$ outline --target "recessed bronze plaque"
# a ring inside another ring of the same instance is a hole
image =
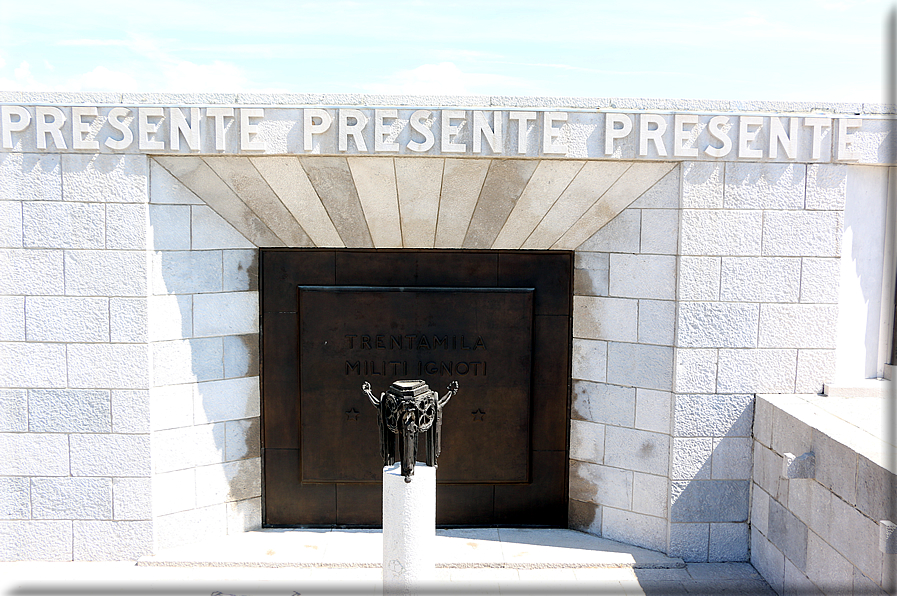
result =
[[[460,390],[445,407],[437,492],[437,525],[522,525],[565,526],[567,518],[568,439],[571,353],[573,252],[560,251],[500,251],[377,249],[269,249],[260,249],[262,436],[264,525],[379,526],[382,518],[382,496],[376,411],[360,387],[366,378],[378,396],[396,379],[421,379],[442,396],[452,378],[460,382]]]
[[[382,477],[376,412],[359,389],[366,379],[377,395],[398,379],[421,379],[441,394],[452,380],[458,380],[462,389],[444,412],[438,479],[439,483],[524,483],[529,481],[530,401],[533,300],[533,288],[473,288],[308,286],[299,288],[299,351],[300,367],[301,477],[303,482],[380,482]]]

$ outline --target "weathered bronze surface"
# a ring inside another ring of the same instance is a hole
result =
[[[360,446],[374,444],[381,438],[376,416],[357,387],[365,380],[385,384],[396,378],[419,379],[432,387],[445,386],[455,378],[465,386],[445,413],[442,437],[446,450],[440,461],[439,482],[528,482],[530,477],[530,408],[533,294],[529,288],[385,288],[371,287],[303,286],[299,288],[299,339],[302,476],[303,482],[381,482],[382,459],[372,450],[361,451]],[[490,414],[476,420],[468,413],[479,409]],[[345,413],[354,410],[360,413],[348,421]],[[488,458],[476,458],[475,453],[490,453]],[[350,458],[344,455],[349,445],[354,451]]]
[[[436,468],[438,457],[441,451],[442,409],[457,392],[459,386],[457,381],[452,381],[448,387],[448,392],[441,398],[422,380],[400,380],[392,383],[387,391],[378,398],[372,393],[370,383],[365,381],[362,386],[363,391],[373,406],[377,409],[380,434],[380,451],[384,467],[390,466],[400,460],[401,472],[406,482],[410,482],[416,460],[419,433],[426,432],[426,465]]]
[[[263,497],[265,525],[379,525],[382,513],[381,456],[373,446],[380,438],[376,412],[357,388],[367,378],[381,391],[394,379],[418,379],[440,389],[456,378],[464,388],[445,411],[437,490],[437,525],[486,525],[493,524],[566,526],[572,310],[572,253],[560,251],[502,251],[322,249],[262,249],[260,257]]]

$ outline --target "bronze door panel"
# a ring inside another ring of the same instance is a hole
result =
[[[318,525],[332,525],[337,523],[336,508],[336,486],[332,484],[304,484],[299,481],[299,451],[291,449],[274,449],[268,448],[263,451],[264,473],[264,501],[265,523],[269,525],[290,525],[300,523],[310,523]]]
[[[558,371],[570,371],[571,364],[569,351],[557,348],[568,342],[571,334],[571,323],[569,317],[557,316],[536,316],[534,321],[533,363],[532,382],[533,408],[532,449],[539,451],[553,450],[564,451],[567,447],[567,433],[569,412],[558,404],[565,403],[571,389],[570,379],[559,379]]]
[[[299,449],[299,438],[296,431],[299,420],[299,372],[298,327],[295,313],[266,313],[262,323],[262,342],[261,350],[264,357],[261,368],[263,419],[263,435],[264,447],[282,449]]]
[[[535,251],[516,251],[499,253],[497,286],[517,286],[524,285],[536,288],[534,311],[535,315],[561,315],[568,316],[572,314],[571,291],[564,291],[572,286],[572,269],[563,258],[545,258],[554,256]]]
[[[396,379],[421,379],[442,395],[451,379],[459,380],[461,390],[443,409],[443,449],[438,461],[437,525],[533,525],[566,526],[569,440],[573,252],[537,251],[261,248],[259,284],[261,309],[260,370],[262,401],[263,521],[267,526],[380,526],[381,517],[381,465],[376,411],[361,391],[362,382],[369,379],[377,396]],[[422,443],[417,460],[424,459]]]

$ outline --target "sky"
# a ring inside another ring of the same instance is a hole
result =
[[[884,21],[895,2],[882,0],[618,1],[589,0],[495,1],[288,1],[92,0],[0,0],[0,90],[43,91],[334,93],[551,96],[851,102],[883,102]]]

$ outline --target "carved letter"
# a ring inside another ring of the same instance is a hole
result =
[[[250,124],[250,119],[259,119],[264,118],[264,110],[261,108],[240,108],[240,128],[241,150],[265,151],[266,145],[263,140],[250,140],[250,134],[257,137],[259,130],[259,124]]]
[[[155,136],[158,132],[164,119],[164,110],[160,107],[150,107],[146,108],[138,108],[138,145],[140,150],[164,150],[164,142],[160,140],[150,139],[150,135]],[[148,118],[151,118],[161,118],[160,122],[154,123],[150,123]]]
[[[234,109],[226,107],[211,107],[206,109],[206,115],[214,119],[215,125],[215,147],[217,151],[224,151],[226,147],[225,142],[225,118],[234,118]]]
[[[466,149],[466,145],[462,143],[453,143],[452,138],[459,134],[464,125],[463,123],[455,125],[450,124],[452,120],[466,120],[466,112],[462,110],[442,110],[441,117],[441,151],[447,153],[451,152],[456,153],[463,153]]]
[[[64,114],[59,108],[47,106],[38,106],[35,109],[37,144],[38,149],[47,149],[46,135],[50,134],[57,149],[66,149],[67,147],[61,132],[61,128],[67,119]],[[47,122],[47,116],[49,116],[53,119]]]
[[[856,119],[838,118],[838,133],[837,160],[858,160],[860,157],[859,152],[854,149],[854,135],[848,133],[848,129],[862,127],[862,120]]]
[[[769,140],[769,157],[773,159],[777,157],[778,146],[780,142],[786,154],[789,159],[795,159],[797,150],[797,118],[788,118],[789,126],[789,131],[787,134],[780,117],[770,117]]]
[[[648,140],[654,143],[658,156],[667,156],[666,149],[663,144],[662,136],[666,130],[667,126],[666,121],[660,114],[641,114],[639,126],[639,155],[644,156],[648,155]],[[651,123],[657,126],[655,128],[650,128]]]
[[[22,132],[27,128],[31,120],[31,116],[27,109],[20,106],[9,105],[0,107],[0,125],[2,125],[2,145],[4,149],[14,149],[11,132]],[[18,118],[14,121],[11,117],[15,116]]]
[[[554,122],[566,122],[568,115],[566,112],[543,112],[543,141],[542,146],[543,154],[566,154],[567,150],[567,146],[565,143],[555,144],[555,140],[560,136],[560,130],[553,127]]]
[[[633,125],[632,119],[627,114],[609,113],[605,115],[605,155],[613,155],[614,151],[614,140],[624,138],[632,131]],[[621,124],[620,128],[616,128],[616,124]]]
[[[313,134],[321,134],[327,131],[331,126],[333,119],[329,112],[325,109],[313,108],[306,108],[303,113],[304,115],[303,123],[304,151],[312,151],[313,147]],[[313,123],[316,118],[320,121],[318,124]]]
[[[732,150],[732,142],[730,138],[727,134],[729,121],[729,117],[725,116],[715,116],[710,119],[708,126],[708,131],[712,137],[722,142],[722,146],[718,148],[708,144],[704,152],[712,157],[724,157]]]
[[[494,127],[490,127],[486,118],[485,112],[481,111],[473,111],[473,128],[472,132],[473,140],[473,152],[477,154],[481,153],[482,145],[482,138],[485,137],[492,153],[501,153],[503,149],[502,122],[501,111],[492,111]]]
[[[179,150],[180,136],[183,135],[188,147],[192,151],[198,151],[201,149],[200,142],[200,109],[195,107],[190,109],[190,123],[188,123],[184,114],[180,108],[174,107],[169,108],[170,127],[169,140],[171,150]]]
[[[738,158],[762,158],[763,154],[762,149],[751,149],[750,144],[758,135],[763,123],[763,117],[759,116],[740,116],[739,121],[738,154]],[[751,126],[758,127],[750,131]]]
[[[85,116],[96,118],[98,114],[97,108],[93,106],[77,106],[72,108],[72,131],[73,149],[99,150],[99,145],[98,141],[85,139],[83,135],[90,132],[90,124],[81,120]]]
[[[536,112],[526,111],[524,112],[509,112],[509,120],[516,120],[518,124],[517,129],[517,154],[526,154],[527,130],[527,122],[536,120]]]
[[[694,142],[697,136],[699,120],[698,115],[688,114],[678,114],[674,116],[674,138],[673,155],[679,157],[698,157],[698,147],[685,146],[690,141]],[[684,125],[691,125],[691,129],[687,132],[684,128]]]
[[[410,122],[411,128],[416,132],[420,134],[424,137],[424,141],[421,143],[412,140],[408,142],[407,146],[409,150],[417,152],[424,152],[433,147],[435,140],[433,133],[429,126],[423,121],[429,119],[432,114],[429,110],[417,110],[411,115]]]
[[[374,141],[374,148],[375,152],[386,151],[398,151],[399,147],[398,143],[385,141],[384,137],[390,134],[392,126],[388,127],[384,125],[384,118],[388,118],[394,120],[398,118],[398,112],[394,109],[377,109],[375,112],[374,126],[375,130]]]
[[[351,135],[359,152],[366,152],[367,148],[363,137],[362,132],[367,123],[367,118],[361,110],[353,109],[339,109],[338,145],[339,151],[348,151],[348,137]],[[355,120],[353,125],[348,122],[350,118]]]
[[[122,118],[128,117],[132,110],[122,107],[116,107],[109,110],[107,122],[123,136],[120,140],[114,140],[110,137],[105,140],[104,144],[111,149],[116,150],[123,150],[128,148],[133,142],[134,138],[133,133],[128,123],[123,122]]]
[[[827,128],[831,126],[831,118],[823,117],[815,117],[813,118],[805,118],[803,124],[806,126],[813,128],[811,159],[815,160],[820,159],[821,155],[822,139],[822,128]]]

